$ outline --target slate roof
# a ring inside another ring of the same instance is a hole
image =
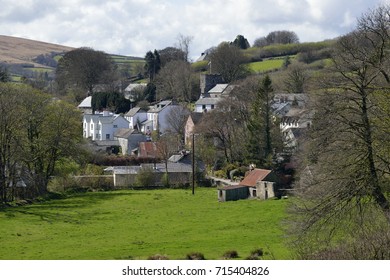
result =
[[[255,169],[251,171],[248,174],[239,184],[240,185],[252,187],[256,186],[256,183],[265,179],[272,171],[273,170],[259,169]]]
[[[190,118],[191,116],[192,121],[195,125],[199,123],[204,115],[202,114],[204,113],[197,112],[193,112],[190,114]]]
[[[165,167],[165,163],[160,163],[152,164],[154,163],[150,163],[146,164],[142,164],[141,166],[117,166],[113,167],[113,173],[116,174],[137,174],[141,168],[149,168],[154,171],[152,172],[161,173],[165,173],[166,171]],[[168,172],[171,173],[192,173],[192,166],[187,164],[182,163],[178,163],[168,162]]]
[[[195,104],[198,105],[214,105],[218,103],[221,99],[222,98],[218,98],[204,97],[206,98],[202,98],[198,100]]]
[[[135,107],[131,109],[124,115],[130,117],[131,117],[138,113],[139,112],[147,112],[145,111],[139,107]]]
[[[222,93],[228,86],[228,84],[218,84],[216,85],[211,89],[207,92],[210,93]]]
[[[172,101],[168,100],[164,101],[162,101],[157,104],[151,108],[150,109],[148,112],[149,113],[157,113],[161,111],[162,110],[167,107],[167,106],[172,104]]]
[[[92,96],[89,96],[85,98],[78,106],[78,108],[92,108],[91,102],[92,100]]]
[[[136,130],[128,128],[121,128],[115,131],[117,132],[114,133],[114,137],[120,138],[124,138],[128,139],[132,134],[138,134],[140,133]]]

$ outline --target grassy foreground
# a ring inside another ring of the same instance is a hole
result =
[[[102,192],[80,194],[64,199],[47,201],[42,203],[0,210],[0,259],[36,259],[40,260],[59,259],[90,259],[94,260],[105,259],[146,259],[153,254],[165,254],[171,259],[184,259],[187,254],[193,252],[202,252],[207,259],[222,259],[222,255],[229,250],[236,250],[241,258],[247,258],[253,249],[262,248],[271,254],[265,258],[289,259],[289,252],[284,243],[283,231],[281,221],[285,216],[286,200],[270,200],[266,201],[248,200],[221,203],[217,201],[217,193],[215,188],[197,188],[194,197],[189,190],[175,189]]]

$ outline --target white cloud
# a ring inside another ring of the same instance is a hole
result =
[[[239,0],[183,0],[117,0],[113,1],[99,0],[62,0],[56,1],[26,0],[22,2],[6,0],[0,0],[0,28],[4,35],[17,36],[77,47],[87,46],[110,53],[144,56],[148,50],[161,49],[176,44],[178,34],[194,37],[191,46],[191,56],[195,57],[209,47],[218,45],[221,41],[231,41],[239,34],[243,35],[252,43],[257,38],[276,30],[294,30],[302,41],[317,41],[335,37],[349,32],[355,25],[356,19],[369,8],[375,8],[382,0],[359,0],[351,2],[336,0]]]

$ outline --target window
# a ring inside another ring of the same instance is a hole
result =
[[[110,138],[110,134],[106,134],[106,140],[109,140]]]
[[[115,123],[113,126],[113,128],[117,128],[118,127]]]
[[[206,109],[206,105],[202,105],[202,109]]]
[[[214,109],[214,105],[212,103],[211,108],[212,109]]]

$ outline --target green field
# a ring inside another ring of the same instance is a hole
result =
[[[283,64],[284,60],[284,58],[279,58],[275,59],[269,59],[257,62],[253,62],[248,64],[247,65],[251,72],[258,73],[263,72],[270,71],[281,68]]]
[[[237,250],[240,258],[245,259],[253,249],[262,248],[268,253],[264,258],[289,259],[290,255],[284,243],[285,239],[282,227],[282,220],[286,217],[285,210],[288,200],[244,200],[233,202],[218,203],[216,188],[197,188],[194,197],[190,190],[176,189],[148,190],[131,190],[107,192],[93,192],[75,195],[64,199],[53,200],[30,205],[0,209],[0,259],[36,259],[40,260],[63,259],[146,259],[153,254],[165,254],[171,259],[184,259],[187,254],[193,252],[202,252],[207,259],[222,259],[222,255],[229,250]]]

